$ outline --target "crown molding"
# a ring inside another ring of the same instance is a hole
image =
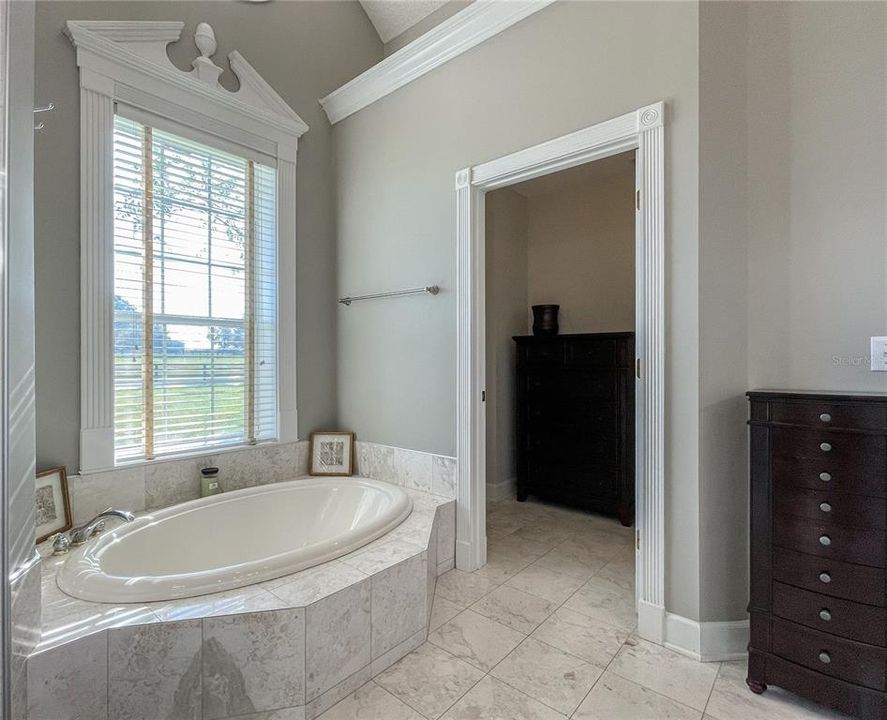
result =
[[[77,65],[90,76],[95,89],[129,86],[165,99],[167,88],[181,93],[177,103],[213,118],[240,116],[247,119],[257,132],[275,138],[297,140],[309,127],[236,50],[229,54],[230,67],[238,78],[240,86],[234,93],[218,84],[218,75],[223,71],[209,59],[215,50],[194,60],[194,70],[186,73],[173,65],[166,54],[166,46],[180,39],[184,23],[161,21],[68,21],[64,30],[77,50]]]
[[[112,41],[120,43],[143,42],[161,42],[167,44],[179,40],[184,25],[183,21],[70,21],[65,30],[69,37],[78,34],[82,37],[84,32],[98,34]]]
[[[330,121],[334,124],[393,92],[551,4],[555,0],[478,0],[341,87],[319,100]]]

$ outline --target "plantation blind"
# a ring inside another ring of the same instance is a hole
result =
[[[114,125],[114,433],[115,463],[275,439],[277,434],[277,297],[276,172],[274,168],[116,115]]]

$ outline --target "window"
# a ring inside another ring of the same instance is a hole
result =
[[[217,46],[211,26],[201,22],[192,37],[200,52],[186,73],[171,63],[164,48],[180,40],[185,23],[175,21],[67,21],[65,30],[75,47],[80,74],[80,473],[85,475],[176,454],[203,455],[224,447],[272,441],[286,443],[298,441],[296,330],[296,169],[299,140],[309,127],[237,50],[228,53],[228,65],[239,81],[233,93],[217,82],[223,69],[211,60]]]
[[[277,278],[276,171],[272,167],[115,115],[113,137],[114,258],[113,320],[114,464],[230,445],[250,444],[277,438]]]

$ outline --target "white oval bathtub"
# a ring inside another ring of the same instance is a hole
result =
[[[339,477],[292,481],[234,491],[173,506],[136,519],[90,541],[73,551],[59,570],[57,582],[62,591],[78,598],[99,602],[144,602],[176,599],[232,589],[286,575],[340,557],[385,534],[405,520],[412,510],[412,501],[401,488],[371,479]]]

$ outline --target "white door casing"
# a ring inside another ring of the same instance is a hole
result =
[[[640,370],[636,385],[636,458],[637,598],[640,636],[655,642],[663,642],[665,622],[664,591],[664,316],[665,170],[664,159],[665,104],[661,101],[618,117],[456,173],[457,239],[457,449],[456,566],[468,572],[486,563],[485,405],[481,397],[485,387],[485,243],[484,208],[486,192],[633,149],[637,150],[636,262],[636,354]]]

